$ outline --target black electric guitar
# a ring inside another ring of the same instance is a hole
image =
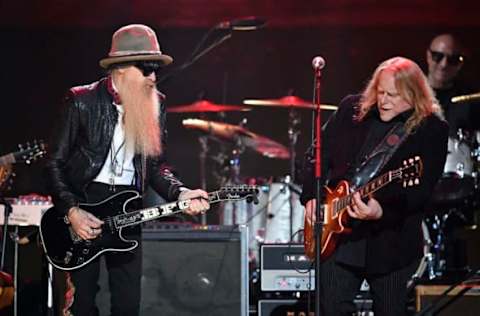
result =
[[[79,207],[87,211],[94,213],[97,217],[105,222],[102,227],[102,233],[96,238],[92,240],[83,240],[73,232],[72,228],[54,208],[47,210],[42,217],[39,232],[48,261],[55,267],[62,270],[73,270],[83,267],[105,252],[124,252],[133,250],[139,243],[135,240],[126,240],[122,234],[122,229],[145,222],[180,213],[187,209],[190,204],[190,200],[177,201],[138,210],[134,210],[136,204],[142,198],[138,192],[130,190],[117,193],[99,203],[91,204],[80,204]],[[236,201],[245,199],[249,202],[257,200],[258,190],[256,186],[241,185],[224,187],[217,191],[208,193],[208,199],[210,204],[222,201]]]

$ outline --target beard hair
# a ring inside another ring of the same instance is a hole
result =
[[[126,148],[133,148],[135,153],[147,156],[155,156],[160,154],[162,150],[161,145],[161,139],[159,119],[159,112],[160,106],[159,97],[155,86],[148,83],[147,80],[139,81],[125,79],[124,89],[119,92],[120,98],[125,111],[124,116],[125,140]]]

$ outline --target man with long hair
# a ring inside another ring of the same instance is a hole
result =
[[[164,156],[166,136],[165,110],[162,101],[164,96],[156,90],[156,72],[162,67],[171,63],[173,59],[162,53],[154,30],[144,25],[134,24],[122,27],[113,34],[111,49],[108,56],[100,61],[100,66],[108,71],[108,76],[90,85],[71,88],[65,99],[64,115],[60,120],[61,125],[53,137],[47,169],[51,194],[56,209],[70,226],[74,234],[83,240],[93,240],[102,234],[103,221],[94,214],[79,207],[79,203],[98,203],[123,190],[135,190],[144,193],[148,184],[168,201],[191,199],[187,213],[194,215],[209,209],[208,194],[202,190],[188,190],[165,166]],[[142,257],[141,245],[130,252],[105,254],[110,286],[112,315],[139,315]],[[70,290],[64,311],[66,315],[96,316],[95,298],[98,288],[100,263],[97,259],[72,272],[69,277]],[[123,230],[123,234],[140,241],[140,226]]]
[[[403,165],[403,161],[411,157],[419,156],[423,163],[423,173],[417,186],[403,188],[401,183],[392,183],[363,199],[357,191],[346,209],[349,219],[346,224],[352,233],[340,235],[336,249],[321,265],[321,298],[322,315],[351,315],[356,311],[353,300],[364,278],[368,281],[373,297],[373,307],[375,315],[404,315],[407,295],[406,283],[412,275],[422,254],[422,238],[421,229],[422,211],[442,171],[447,149],[448,127],[443,119],[442,112],[423,73],[416,63],[406,58],[396,57],[385,61],[378,66],[362,94],[345,98],[341,103],[338,110],[323,127],[322,142],[322,183],[333,189],[342,180],[348,181],[354,190],[387,171],[397,169]],[[314,158],[311,150],[306,155],[305,178],[301,199],[306,207],[306,219],[315,221],[315,188],[313,176]]]

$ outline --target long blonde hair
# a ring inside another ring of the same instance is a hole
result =
[[[405,99],[407,103],[411,104],[414,110],[413,114],[409,117],[405,124],[406,131],[410,133],[415,130],[426,117],[433,114],[443,118],[443,112],[436,99],[433,91],[429,85],[427,79],[418,65],[411,60],[403,57],[394,57],[383,62],[378,66],[363,92],[356,117],[356,121],[362,121],[367,114],[377,102],[377,91],[380,74],[385,70],[392,71],[395,81],[395,85],[401,97]]]

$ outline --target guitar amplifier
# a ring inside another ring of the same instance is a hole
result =
[[[142,277],[142,296],[140,316],[161,315],[190,316],[209,316],[220,315],[247,316],[249,291],[248,284],[248,226],[197,226],[179,223],[166,223],[153,230],[144,228],[142,235],[143,268]],[[101,289],[97,296],[97,304],[101,316],[110,313],[110,294],[108,290],[108,275],[102,261],[99,285]]]
[[[260,279],[262,291],[309,291],[315,289],[315,273],[313,265],[309,258],[305,254],[303,244],[264,244],[260,246]]]

